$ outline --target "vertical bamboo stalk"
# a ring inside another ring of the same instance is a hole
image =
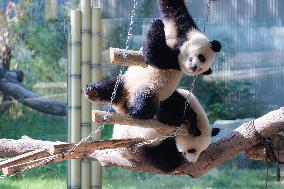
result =
[[[93,8],[92,11],[92,63],[92,81],[96,81],[101,79],[102,77],[102,69],[101,65],[102,59],[102,32],[101,13],[101,9],[99,8]],[[101,165],[97,162],[92,162],[92,188],[97,189],[101,189],[102,187],[102,169]],[[101,138],[101,134],[102,133],[98,132],[93,135],[93,140],[100,140]],[[98,110],[102,108],[98,105],[99,104],[93,103],[93,104],[92,109],[96,109]],[[93,131],[97,129],[98,127],[99,126],[94,123],[93,122],[92,129]]]
[[[82,28],[82,46],[81,50],[82,54],[81,62],[81,66],[82,80],[81,82],[82,88],[91,82],[91,4],[90,0],[81,0]],[[81,95],[82,110],[81,115],[81,138],[86,138],[91,132],[91,103],[83,96],[85,95]],[[81,164],[81,188],[84,189],[91,189],[91,162],[89,161],[82,161]]]
[[[80,142],[81,132],[80,124],[81,122],[81,69],[80,65],[81,59],[81,10],[71,10],[71,46],[72,50],[71,55],[71,86],[72,84],[71,91],[71,142]],[[80,178],[81,178],[80,160],[71,160],[71,188],[74,189],[80,188],[81,186]]]
[[[68,139],[68,143],[71,143],[71,36],[68,32],[67,49],[67,55],[68,59],[67,64],[67,117]],[[70,186],[71,178],[71,162],[69,159],[67,162],[67,185],[68,189],[69,189],[71,185]]]

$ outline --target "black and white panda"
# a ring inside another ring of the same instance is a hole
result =
[[[211,128],[210,126],[205,112],[201,105],[197,99],[193,94],[186,90],[178,89],[168,98],[166,103],[177,103],[177,106],[171,106],[175,110],[180,109],[179,104],[183,104],[187,101],[191,109],[191,113],[187,113],[185,121],[183,119],[181,126],[184,127],[188,127],[188,119],[194,119],[197,126],[200,131],[200,135],[196,136],[192,134],[179,132],[175,138],[167,138],[163,140],[159,140],[149,145],[145,145],[137,148],[135,151],[140,154],[153,166],[165,172],[170,172],[182,164],[186,162],[190,162],[195,163],[197,160],[201,152],[207,148],[211,142],[211,136],[214,136],[218,134],[219,130],[218,128]],[[144,128],[136,126],[122,125],[115,124],[113,132],[113,139],[140,138],[144,138],[145,140],[149,140],[160,139],[166,136],[151,128]],[[190,117],[193,111],[196,117]]]
[[[146,119],[153,118],[159,110],[160,102],[165,100],[171,96],[176,89],[184,72],[186,75],[208,74],[211,66],[215,57],[215,52],[219,51],[221,47],[220,43],[216,41],[210,42],[205,35],[198,30],[186,8],[183,0],[158,0],[165,25],[161,20],[157,20],[152,23],[149,29],[143,48],[144,61],[150,65],[146,68],[135,66],[129,67],[127,71],[122,75],[121,80],[117,88],[116,95],[113,101],[113,106],[115,110],[121,113],[127,113],[135,118]],[[117,78],[114,78],[110,80],[100,81],[89,84],[84,90],[85,95],[89,100],[94,101],[110,102]],[[162,122],[167,122],[167,119],[161,119]],[[181,120],[175,120],[175,125]]]

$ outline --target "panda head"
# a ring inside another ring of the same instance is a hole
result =
[[[208,147],[211,142],[211,138],[212,136],[216,136],[219,133],[220,129],[218,128],[213,128],[209,131],[211,132],[202,133],[200,136],[186,135],[177,135],[175,139],[176,141],[176,145],[179,152],[183,154],[183,156],[188,162],[195,163],[197,160],[201,152],[208,148]]]
[[[180,48],[180,52],[178,57],[179,63],[179,65],[182,71],[186,74],[190,76],[201,74],[207,75],[211,74],[211,67],[215,58],[215,54],[221,50],[221,43],[215,40],[211,42],[210,42],[206,36],[199,31],[197,30],[193,30],[188,34],[187,39],[181,46]]]

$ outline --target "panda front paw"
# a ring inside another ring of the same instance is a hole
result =
[[[96,100],[98,96],[95,89],[95,84],[93,83],[91,83],[87,85],[86,86],[83,90],[84,95],[87,99],[91,101],[95,101]]]

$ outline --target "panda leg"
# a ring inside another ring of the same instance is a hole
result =
[[[158,20],[154,20],[149,29],[147,35],[146,39],[143,45],[143,56],[146,63],[154,67],[156,67],[162,69],[180,69],[178,62],[178,58],[179,50],[168,47],[166,43],[166,39],[163,22],[161,20],[157,19]]]
[[[175,169],[180,166],[185,162],[183,156],[177,149],[176,145],[175,138],[168,138],[164,140],[163,140],[161,144],[154,146],[145,145],[139,148],[138,153],[139,151],[146,160],[153,166],[162,171],[166,173],[172,172]]]
[[[184,120],[185,121],[188,122],[189,127],[188,128],[189,134],[191,134],[195,136],[199,136],[202,134],[197,126],[197,114],[192,110],[190,106],[187,106],[185,110],[185,105],[186,99],[176,91],[169,97],[169,98],[161,102],[159,110],[157,114],[157,119],[163,123],[164,123],[175,126],[180,126]]]
[[[157,94],[149,89],[145,89],[136,93],[132,102],[132,106],[129,108],[128,113],[128,114],[134,118],[145,119],[153,118],[157,112],[159,103],[159,100]]]
[[[83,91],[85,96],[88,100],[93,101],[110,102],[111,100],[112,94],[114,90],[117,79],[118,78],[114,78],[110,80],[107,80],[97,81],[89,84],[85,87]],[[118,86],[115,97],[113,102],[116,102],[121,100],[123,96],[123,81],[119,81],[121,82],[118,85]]]

